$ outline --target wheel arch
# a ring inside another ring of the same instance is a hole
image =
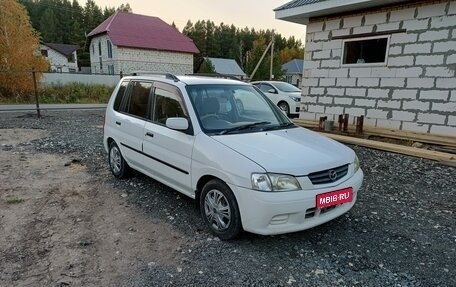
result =
[[[210,181],[214,179],[216,179],[226,183],[225,181],[218,177],[211,175],[202,175],[197,182],[195,193],[195,201],[198,208],[200,208],[200,197],[203,187]]]

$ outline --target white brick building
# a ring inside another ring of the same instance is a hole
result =
[[[40,46],[40,52],[42,56],[46,58],[49,62],[50,66],[50,70],[53,72],[65,73],[72,72],[78,72],[77,51],[79,49],[78,45],[59,44],[53,43],[42,43]]]
[[[334,0],[294,0],[276,9],[276,18],[307,25],[307,32],[303,81],[303,94],[301,118],[315,120],[324,115],[337,120],[339,114],[348,113],[351,117],[365,115],[365,124],[380,127],[456,136],[456,0],[420,1],[362,0],[356,1]]]
[[[91,32],[87,35],[90,42],[90,57],[92,73],[101,74],[126,74],[136,71],[147,71],[180,74],[184,74],[193,73],[193,54],[200,53],[192,40],[181,33],[158,18],[122,12],[118,12],[106,20]]]

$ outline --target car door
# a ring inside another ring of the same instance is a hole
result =
[[[183,117],[189,119],[187,108],[181,95],[178,88],[168,84],[156,82],[154,84],[153,101],[151,111],[151,121],[146,123],[144,132],[143,145],[144,152],[147,156],[147,171],[154,177],[166,184],[181,192],[190,196],[194,195],[191,186],[191,162],[194,139],[193,130],[190,122],[188,131],[172,130],[166,126],[166,119],[173,117]]]
[[[145,81],[131,81],[128,90],[128,94],[123,101],[121,105],[120,111],[115,120],[115,124],[118,128],[118,144],[122,152],[128,163],[135,167],[143,168],[144,155],[142,153],[142,144],[144,132],[144,128],[149,112],[149,107],[150,95],[153,83]]]
[[[261,83],[259,87],[262,92],[276,105],[278,104],[277,90],[271,85],[266,83]],[[275,93],[271,93],[270,91],[272,90],[276,91]]]

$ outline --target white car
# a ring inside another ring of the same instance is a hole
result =
[[[252,84],[257,87],[275,104],[283,111],[290,116],[299,115],[300,110],[301,98],[301,90],[294,86],[288,83],[279,81],[256,81],[251,83]]]
[[[354,151],[343,145],[309,130],[296,126],[269,100],[252,85],[233,80],[190,76],[173,76],[146,75],[123,78],[115,89],[107,106],[104,130],[104,145],[109,157],[110,169],[116,178],[126,177],[131,167],[196,200],[199,205],[203,219],[211,231],[224,240],[233,238],[242,230],[264,235],[279,234],[304,230],[329,221],[345,213],[353,207],[364,176]]]

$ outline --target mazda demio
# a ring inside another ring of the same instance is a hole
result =
[[[214,234],[225,240],[235,238],[242,230],[263,235],[270,235],[301,231],[327,222],[349,211],[355,203],[363,178],[358,159],[353,150],[339,143],[296,125],[258,89],[247,83],[236,80],[196,76],[148,75],[144,74],[123,78],[116,87],[107,106],[104,129],[104,145],[109,157],[109,165],[114,177],[121,178],[127,176],[130,170],[134,169],[196,200],[205,223]]]

